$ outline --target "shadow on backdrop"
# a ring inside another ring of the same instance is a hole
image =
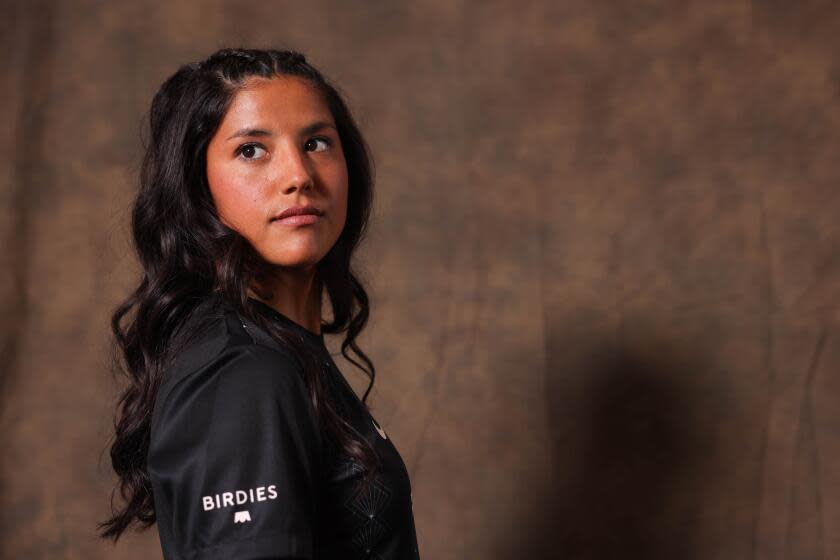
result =
[[[704,451],[696,390],[693,381],[707,371],[699,348],[680,348],[651,333],[634,333],[634,346],[619,346],[602,336],[570,336],[559,328],[552,332],[564,334],[547,341],[548,403],[554,468],[542,509],[533,517],[543,519],[530,538],[520,540],[531,544],[522,557],[543,559],[676,558],[691,560],[700,557],[695,546],[698,538],[689,515],[696,508],[697,488],[702,488],[704,475],[715,467],[714,453]]]

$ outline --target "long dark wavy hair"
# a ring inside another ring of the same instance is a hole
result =
[[[202,61],[184,65],[163,83],[152,102],[149,118],[150,129],[141,169],[139,191],[132,210],[132,237],[143,271],[138,287],[114,310],[110,323],[115,341],[115,366],[129,381],[117,404],[114,422],[115,435],[110,450],[113,469],[120,478],[111,497],[112,516],[97,526],[100,537],[117,540],[132,523],[144,529],[157,521],[146,463],[154,402],[165,367],[194,334],[178,329],[202,303],[219,297],[238,312],[261,326],[299,359],[310,398],[325,434],[345,453],[366,467],[365,484],[377,470],[378,458],[367,440],[344,420],[339,407],[320,380],[320,363],[291,331],[264,318],[249,300],[249,290],[268,267],[242,235],[220,222],[206,178],[206,149],[237,91],[252,77],[297,76],[313,84],[324,98],[336,123],[348,170],[348,198],[346,222],[338,240],[316,267],[316,281],[328,295],[333,317],[321,326],[324,333],[347,333],[341,344],[342,354],[371,378],[361,402],[365,403],[375,378],[374,365],[354,341],[368,322],[369,300],[363,285],[351,269],[351,256],[364,235],[372,203],[373,163],[366,143],[340,93],[299,52],[283,50],[221,49]],[[124,504],[117,509],[114,505],[114,496],[118,489]],[[349,356],[351,350],[363,364]]]

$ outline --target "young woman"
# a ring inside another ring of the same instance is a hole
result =
[[[112,326],[130,384],[118,403],[111,457],[125,505],[99,526],[101,536],[116,539],[131,525],[157,525],[165,559],[341,558],[418,559],[408,471],[387,434],[370,414],[365,403],[375,378],[374,366],[354,341],[368,320],[368,295],[351,269],[351,257],[365,230],[372,199],[372,169],[366,144],[339,93],[301,54],[289,51],[224,49],[201,62],[183,66],[161,86],[151,105],[149,138],[132,218],[133,236],[143,272],[138,288],[113,314]],[[324,343],[324,333],[345,333],[341,353],[371,378],[361,401],[335,365]],[[325,322],[322,302],[327,299],[332,319]]]

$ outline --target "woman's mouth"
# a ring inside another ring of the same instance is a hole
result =
[[[302,225],[311,224],[321,219],[321,216],[314,214],[300,214],[296,215],[293,215],[283,218],[273,220],[273,223],[280,223],[286,225]]]
[[[272,222],[276,222],[288,225],[302,225],[311,224],[319,220],[324,213],[324,211],[314,206],[310,205],[301,206],[299,205],[290,207],[272,218]]]

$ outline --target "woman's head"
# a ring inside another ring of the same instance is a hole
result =
[[[300,360],[309,396],[326,432],[343,451],[368,469],[366,482],[375,474],[377,459],[368,442],[342,419],[329,393],[320,385],[320,364],[288,329],[268,322],[253,308],[248,296],[263,275],[282,266],[313,271],[329,299],[333,319],[321,325],[323,333],[347,333],[341,344],[342,354],[371,378],[361,402],[366,400],[375,379],[375,367],[354,341],[366,325],[370,307],[365,289],[351,269],[351,257],[365,231],[372,199],[372,165],[367,146],[340,94],[300,53],[290,51],[222,49],[199,63],[186,64],[164,82],[151,103],[149,136],[140,176],[140,187],[132,212],[132,235],[143,273],[136,289],[115,310],[110,321],[117,349],[116,366],[129,380],[117,406],[111,458],[125,505],[99,527],[101,536],[117,539],[133,522],[147,527],[156,520],[146,464],[154,399],[169,361],[194,333],[180,328],[197,307],[220,298],[264,328],[278,341],[287,345]],[[298,205],[312,205],[323,215],[308,225],[271,219]]]
[[[347,206],[348,176],[340,139],[334,119],[319,91],[306,80],[296,77],[252,78],[237,91],[207,148],[207,182],[221,221],[244,236],[267,264],[284,268],[313,268],[335,244],[345,224]],[[314,213],[279,218],[295,208]]]
[[[182,259],[197,268],[198,276],[212,283],[212,289],[234,296],[231,277],[249,283],[269,266],[317,266],[329,292],[335,276],[345,277],[351,254],[364,234],[372,198],[372,169],[366,144],[338,91],[298,53],[289,51],[224,49],[197,63],[185,65],[164,83],[153,101],[150,117],[151,135],[143,172],[141,197],[160,212],[147,216],[166,228],[161,230],[160,245],[152,244],[140,259],[151,264],[167,257],[171,249],[180,250]],[[311,205],[325,212],[314,224],[299,225],[271,219],[278,213],[298,205]],[[313,131],[308,125],[326,124]]]

